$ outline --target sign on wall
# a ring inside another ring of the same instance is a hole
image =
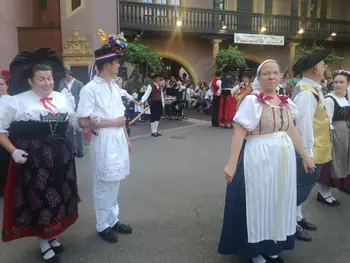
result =
[[[235,33],[234,36],[234,42],[238,44],[243,44],[262,45],[271,45],[284,46],[284,42],[285,40],[284,36],[263,35],[253,34],[249,34]]]

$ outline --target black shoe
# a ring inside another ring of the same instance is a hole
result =
[[[84,157],[84,153],[81,151],[80,151],[75,155],[79,158],[83,158]]]
[[[301,219],[303,220],[297,222],[300,227],[301,225],[302,229],[306,230],[313,231],[317,230],[317,228],[314,224],[307,222],[305,218]]]
[[[118,239],[117,232],[111,228],[108,228],[101,232],[98,232],[98,233],[101,237],[103,239],[108,242],[113,243],[117,243],[118,241]]]
[[[272,258],[268,256],[263,256],[267,262],[274,263],[284,263],[284,261],[281,257],[277,256],[277,258]]]
[[[59,263],[60,261],[60,259],[56,254],[52,257],[48,259],[44,259],[44,256],[50,251],[54,251],[52,250],[54,249],[50,248],[40,254],[42,255],[44,261],[48,263]]]
[[[118,233],[119,233],[123,234],[128,235],[132,233],[132,228],[130,226],[123,224],[119,222],[117,222],[117,223],[113,228],[113,230],[117,232]]]
[[[158,136],[162,136],[160,133],[156,132],[157,137]]]
[[[319,192],[317,195],[317,201],[326,205],[333,207],[339,206],[340,204],[340,202],[336,200],[332,200],[332,196],[330,196],[326,198],[324,198]],[[326,200],[330,200],[330,202],[328,201]]]
[[[300,225],[297,225],[295,237],[299,240],[303,241],[310,242],[312,239],[311,235],[304,230]]]
[[[56,238],[54,238],[52,239],[48,242],[52,249],[55,253],[56,254],[60,254],[64,252],[64,246],[61,244],[60,246],[54,247],[50,244],[54,241],[56,241]]]
[[[151,133],[151,136],[154,137],[158,137],[157,133]]]

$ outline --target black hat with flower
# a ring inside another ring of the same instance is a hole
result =
[[[103,30],[99,29],[97,34],[100,38],[100,40],[103,44],[100,48],[94,51],[95,59],[93,63],[90,68],[90,80],[92,79],[95,74],[96,76],[95,64],[108,62],[120,57],[126,54],[128,50],[128,46],[126,38],[125,38],[123,33],[117,34],[118,35],[112,34],[111,34],[107,36]]]

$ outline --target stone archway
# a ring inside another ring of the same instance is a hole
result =
[[[160,51],[161,52],[157,52],[160,56],[160,57],[173,60],[177,62],[183,66],[189,74],[191,77],[194,83],[198,83],[199,79],[198,74],[190,62],[181,56],[178,55],[170,52],[166,52]]]
[[[91,50],[90,46],[85,38],[81,36],[79,30],[75,29],[70,39],[64,44],[63,49],[63,55],[62,53],[64,65],[70,67],[74,76],[85,84],[88,82],[88,74],[90,65],[93,59],[93,54]]]

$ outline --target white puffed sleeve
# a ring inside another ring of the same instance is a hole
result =
[[[249,95],[244,98],[238,109],[234,118],[234,122],[236,122],[249,131],[253,131],[258,125],[261,118],[262,110],[262,106],[261,102],[259,102],[256,96],[252,95]]]
[[[299,112],[298,108],[294,102],[290,99],[288,99],[288,105],[291,115],[292,119],[294,120],[298,118],[299,116]]]
[[[79,101],[77,110],[76,115],[77,118],[84,118],[89,117],[94,114],[95,110],[95,97],[92,90],[89,86],[85,86],[80,92],[80,99]]]
[[[9,128],[11,124],[15,119],[15,118],[17,111],[17,102],[15,98],[9,96],[5,99],[7,100],[1,100],[0,107],[0,133],[8,133],[7,129]]]

